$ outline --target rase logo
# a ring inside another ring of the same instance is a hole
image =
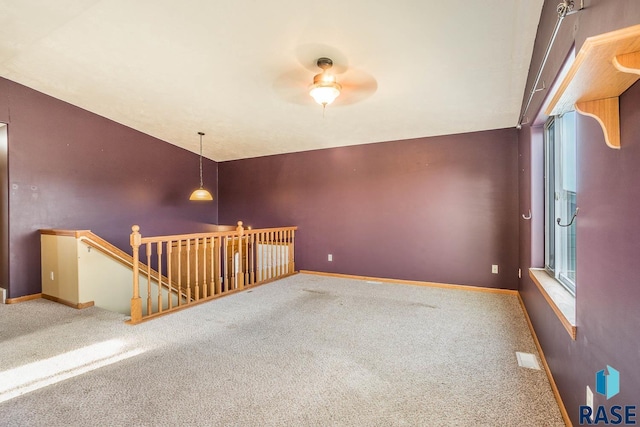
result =
[[[618,371],[611,367],[612,366],[607,365],[608,374],[605,374],[605,370],[601,370],[596,373],[596,392],[607,397],[605,398],[608,400],[612,397],[618,394],[620,390],[620,375]]]
[[[600,405],[592,409],[590,405],[580,405],[579,425],[636,425],[636,405],[613,405],[608,407],[604,405]],[[604,397],[608,400],[620,393],[620,372],[607,364],[606,370],[601,370],[595,373],[596,392]]]

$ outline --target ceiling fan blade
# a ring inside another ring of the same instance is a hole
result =
[[[287,102],[299,105],[305,105],[309,103],[309,101],[313,101],[308,92],[308,87],[312,80],[313,76],[309,77],[310,73],[303,69],[298,69],[285,72],[278,76],[273,83],[272,87],[274,91],[279,97]]]
[[[369,74],[361,70],[350,69],[338,82],[342,85],[342,90],[340,95],[334,102],[335,106],[343,106],[352,105],[362,101],[372,96],[377,91],[378,87],[376,79]]]

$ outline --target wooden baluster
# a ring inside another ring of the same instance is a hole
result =
[[[223,254],[223,259],[222,261],[223,265],[224,277],[223,281],[224,285],[224,292],[230,291],[230,274],[229,270],[228,259],[229,238],[226,234],[224,237]]]
[[[283,276],[287,274],[287,259],[286,244],[287,246],[286,239],[286,231],[282,229],[281,234],[280,248],[281,250],[281,275],[284,275]]]
[[[214,255],[215,257],[214,244],[215,239],[212,235],[210,242],[209,248],[210,254],[209,258],[210,272],[210,276],[209,291],[208,293],[209,297],[214,296],[215,288],[214,289],[215,283],[215,278]]]
[[[227,240],[227,236],[221,236],[221,242],[220,246],[221,254],[220,261],[221,265],[220,267],[221,271],[222,283],[221,289],[222,293],[226,292],[228,287],[227,268],[227,247],[228,243]]]
[[[282,231],[278,229],[277,234],[277,249],[278,253],[277,274],[278,277],[282,275],[283,275],[283,254],[282,249],[283,251]]]
[[[278,267],[279,251],[277,235],[277,231],[273,231],[273,247],[274,251],[273,258],[274,258],[273,265],[273,276],[275,279],[278,275]]]
[[[263,253],[263,274],[262,276],[263,280],[267,280],[269,275],[270,263],[269,256],[270,252],[269,245],[269,236],[268,232],[264,232]]]
[[[187,273],[186,274],[186,293],[187,299],[186,304],[190,304],[192,299],[191,288],[191,259],[190,255],[191,239],[187,238],[186,241],[186,260],[185,264]]]
[[[234,270],[235,278],[234,285],[235,290],[240,288],[240,282],[241,278],[240,269],[241,269],[239,260],[239,256],[241,244],[241,237],[238,236],[234,239],[235,243],[233,260],[234,264]]]
[[[199,285],[199,264],[198,260],[199,254],[199,239],[195,237],[194,242],[194,253],[195,251],[194,260],[194,287],[195,301],[198,301],[200,296],[199,293],[200,292]]]
[[[267,254],[268,250],[267,241],[267,236],[266,232],[261,232],[261,269],[260,273],[261,281],[266,280],[267,272]]]
[[[270,237],[270,247],[271,251],[270,258],[271,262],[270,275],[270,279],[275,277],[276,273],[276,264],[277,254],[274,252],[276,248],[275,247],[275,232],[271,231],[270,233],[269,231]]]
[[[157,248],[158,274],[158,311],[160,314],[163,310],[162,285],[162,261],[163,245],[162,240],[156,243]]]
[[[269,279],[270,275],[271,261],[270,256],[271,252],[270,241],[270,234],[269,232],[265,232],[265,246],[264,244],[265,252],[265,257],[264,255],[265,260],[264,277],[265,280]]]
[[[151,243],[147,242],[146,246],[147,264],[147,315],[152,314],[152,308],[151,285]]]
[[[278,231],[272,231],[271,234],[271,278],[273,279],[278,277]]]
[[[180,238],[177,242],[178,253],[177,260],[177,264],[178,270],[177,274],[178,280],[178,306],[181,306],[183,298],[182,297],[183,293],[182,284],[182,241]]]
[[[263,279],[266,280],[269,278],[270,264],[271,263],[269,258],[270,254],[269,237],[269,233],[265,231],[264,252],[264,262]]]
[[[246,278],[247,269],[245,264],[246,256],[246,243],[247,235],[243,230],[243,235],[239,239],[238,262],[239,266],[237,276],[238,274],[238,280],[239,286],[242,290],[248,284]]]
[[[294,249],[293,238],[294,230],[290,230],[289,232],[288,253],[288,271],[289,273],[293,273],[293,257]]]
[[[202,296],[205,300],[208,294],[207,277],[207,264],[206,260],[207,252],[207,239],[205,236],[202,240],[202,263],[201,261],[202,269]]]
[[[294,256],[295,252],[295,230],[291,230],[291,243],[289,253],[289,258],[290,262],[289,267],[289,272],[294,274],[295,270],[295,260]]]
[[[260,273],[260,281],[264,281],[266,278],[266,248],[267,250],[266,242],[267,244],[266,237],[266,233],[262,231],[261,236],[261,240],[260,244],[261,246],[260,253],[261,251],[260,258],[260,267],[259,265]]]
[[[273,274],[273,278],[277,278],[278,274],[278,260],[279,256],[278,252],[279,248],[278,249],[277,231],[273,231],[273,241],[274,257]]]
[[[238,247],[237,254],[238,256],[236,277],[238,289],[243,289],[245,280],[244,279],[243,258],[243,246],[244,230],[242,221],[238,221],[236,230],[238,234]],[[234,262],[235,260],[235,253],[234,255]]]
[[[248,240],[249,236],[245,233],[241,241],[242,249],[242,255],[241,259],[242,273],[243,271],[242,277],[243,285],[246,286],[250,285],[248,278],[248,273],[249,271],[247,263],[248,249]]]
[[[250,283],[254,284],[256,279],[255,276],[255,263],[256,259],[255,242],[255,233],[251,233],[250,239],[250,248],[248,256],[250,258],[248,258],[250,266]]]
[[[244,262],[243,262],[245,274],[245,285],[251,284],[250,267],[250,241],[252,234],[246,234],[244,242],[245,243],[244,250]],[[250,233],[252,227],[248,227],[249,233]]]
[[[290,232],[288,229],[284,231],[284,246],[283,246],[285,253],[285,263],[284,270],[288,275],[289,271],[289,260],[288,256],[289,252],[289,246]]]
[[[231,235],[233,236],[229,236],[229,244],[228,248],[229,253],[227,255],[227,266],[229,270],[229,277],[230,275],[229,285],[226,290],[231,290],[235,289],[235,271],[233,259],[233,255],[235,254],[235,236]]]
[[[258,253],[260,245],[260,234],[261,233],[257,232],[253,234],[253,241],[252,239],[253,250],[251,251],[253,254],[253,267],[252,274],[254,275],[253,279],[253,283],[256,283],[260,281],[260,266],[258,263],[258,259],[261,257]]]
[[[293,273],[292,264],[294,248],[293,241],[293,236],[294,230],[289,230],[288,251],[288,271],[290,274]]]
[[[237,241],[236,237],[232,235],[231,238],[231,255],[229,260],[231,272],[231,278],[230,285],[231,289],[237,289],[236,266],[235,260],[236,248],[236,241]]]
[[[257,282],[261,282],[263,279],[263,272],[262,274],[264,260],[263,251],[264,246],[262,242],[263,242],[263,233],[261,232],[257,234],[256,251],[256,264]]]
[[[173,306],[173,295],[172,272],[172,247],[173,241],[167,241],[167,268],[168,290],[168,310],[172,310]]]
[[[286,267],[287,263],[286,258],[286,245],[285,232],[286,231],[282,230],[280,231],[281,237],[280,241],[281,261],[281,275],[285,275],[286,273]]]
[[[141,235],[139,232],[140,228],[137,224],[132,227],[132,232],[130,236],[130,243],[132,247],[133,267],[132,265],[133,277],[133,295],[131,299],[131,323],[137,323],[142,320],[142,304],[139,291],[139,247],[141,244]]]
[[[222,276],[221,265],[221,260],[220,256],[221,252],[221,247],[222,239],[219,235],[215,240],[213,262],[214,262],[215,282],[215,294],[217,295],[221,294],[222,290],[222,285],[221,280]]]
[[[198,239],[199,243],[198,262],[198,270],[200,289],[200,299],[206,298],[207,285],[206,278],[206,259],[205,261],[206,253],[206,244],[204,238],[200,239]]]

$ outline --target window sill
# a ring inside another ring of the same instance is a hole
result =
[[[558,281],[548,275],[544,269],[532,268],[528,270],[530,276],[539,289],[541,293],[574,341],[576,338],[575,297],[568,292]]]

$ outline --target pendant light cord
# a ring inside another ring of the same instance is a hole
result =
[[[202,163],[202,138],[204,134],[203,132],[198,132],[198,133],[200,136],[200,155],[199,162],[200,182],[200,188],[203,188],[203,182]]]

